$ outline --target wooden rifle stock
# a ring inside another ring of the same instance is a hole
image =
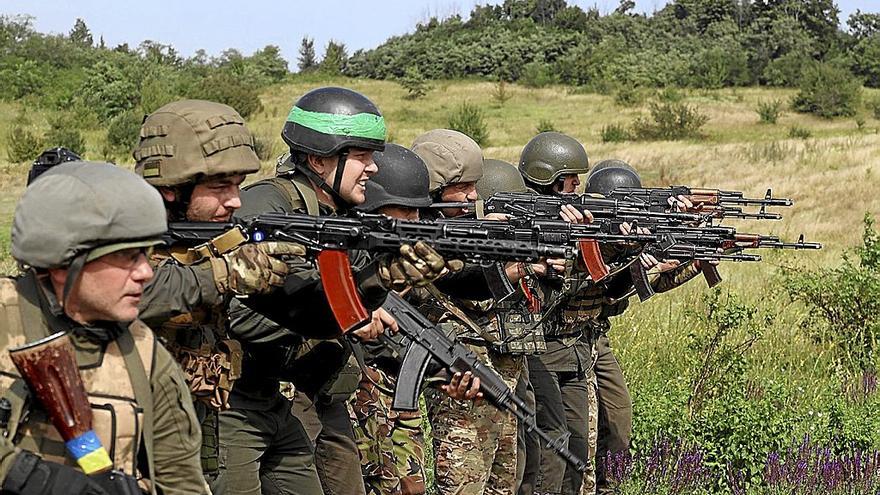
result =
[[[24,379],[48,414],[51,421],[64,440],[67,451],[85,473],[90,475],[110,470],[113,466],[108,454],[92,428],[92,412],[76,361],[73,347],[66,333],[59,332],[41,340],[10,350],[10,356]]]
[[[339,250],[323,250],[318,255],[316,259],[325,294],[334,316],[343,334],[360,327],[369,322],[372,314],[365,308],[360,299],[347,252]]]

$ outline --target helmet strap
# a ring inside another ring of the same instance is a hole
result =
[[[338,187],[340,187],[343,173],[344,165],[347,160],[348,153],[343,151],[340,155],[334,180],[334,186],[329,185],[321,176],[308,166],[307,159],[302,162],[295,162],[294,167],[330,196],[333,200],[336,206],[337,211],[342,212],[348,211],[352,205],[340,195]]]
[[[63,289],[61,302],[62,308],[66,306],[67,301],[74,285],[80,276],[88,254],[88,250],[77,255],[69,265]]]

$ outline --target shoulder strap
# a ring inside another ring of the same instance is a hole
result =
[[[315,216],[320,214],[319,206],[317,196],[307,179],[299,174],[287,174],[282,176],[278,176],[266,179],[262,182],[270,184],[283,193],[288,201],[294,208],[298,208],[301,203],[305,205],[307,214]]]
[[[443,293],[433,284],[428,284],[425,287],[430,294],[448,311],[457,318],[472,331],[491,344],[499,342],[493,335],[477,324],[469,317]]]
[[[39,288],[36,284],[40,282],[32,275],[28,275],[16,281],[16,288],[20,296],[18,300],[19,313],[21,318],[22,329],[27,342],[34,342],[48,336],[48,326],[43,324],[45,314],[41,308],[41,300],[38,293]]]
[[[117,344],[122,354],[132,385],[137,403],[144,410],[144,425],[143,430],[144,446],[146,451],[148,468],[152,495],[156,495],[154,479],[155,475],[153,452],[153,398],[149,379],[143,363],[135,345],[134,339],[129,329],[125,328],[117,340]],[[157,345],[154,340],[153,346]],[[155,346],[153,352],[155,353]]]

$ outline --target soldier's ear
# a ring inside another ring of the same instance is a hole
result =
[[[177,190],[173,188],[165,187],[157,187],[158,190],[162,196],[166,203],[174,203],[177,199]]]

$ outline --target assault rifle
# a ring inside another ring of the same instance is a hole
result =
[[[554,439],[536,425],[535,412],[505,384],[501,377],[484,363],[464,345],[451,339],[440,329],[394,292],[390,292],[383,306],[398,322],[400,333],[409,341],[398,379],[393,402],[393,409],[413,411],[418,409],[418,399],[425,372],[432,359],[452,373],[469,371],[480,380],[480,389],[486,399],[498,408],[514,415],[528,431],[533,432],[550,448],[579,472],[585,471],[587,464],[567,448],[567,436]]]
[[[792,200],[785,198],[774,198],[769,188],[763,198],[752,198],[744,197],[744,193],[739,191],[726,191],[717,189],[693,188],[686,186],[672,186],[667,188],[618,188],[611,192],[608,197],[642,204],[646,208],[652,211],[664,211],[669,208],[669,199],[679,196],[684,196],[694,204],[697,212],[707,214],[713,218],[721,219],[726,217],[743,219],[776,220],[783,218],[777,213],[766,212],[766,208],[772,206],[780,206],[785,207],[792,206]],[[759,212],[745,212],[740,206],[760,206]]]
[[[360,303],[347,252],[351,250],[367,250],[373,252],[397,252],[402,244],[425,241],[445,257],[471,260],[500,261],[536,261],[542,258],[569,258],[573,256],[572,247],[517,240],[492,239],[488,230],[475,227],[450,226],[429,222],[398,220],[379,215],[361,213],[350,217],[321,217],[300,214],[268,213],[237,222],[193,222],[171,223],[165,237],[167,244],[208,249],[218,255],[245,242],[276,241],[287,241],[302,243],[316,259],[329,304],[344,334],[368,322],[371,315]]]

